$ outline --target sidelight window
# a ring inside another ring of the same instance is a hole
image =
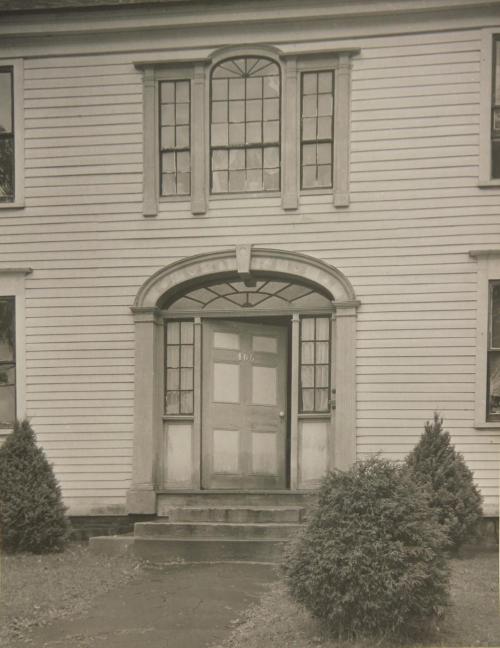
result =
[[[193,414],[194,374],[194,323],[190,321],[168,321],[165,326],[166,393],[165,408],[165,413],[169,415],[176,414]]]
[[[300,343],[299,408],[301,412],[325,412],[329,410],[330,369],[330,317],[302,317],[300,323]]]

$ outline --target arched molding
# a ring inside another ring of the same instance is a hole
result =
[[[249,272],[271,275],[309,282],[323,292],[327,292],[337,308],[358,306],[352,285],[341,271],[320,260],[301,253],[263,248],[252,248],[251,252]],[[169,293],[181,291],[196,282],[206,280],[210,277],[238,276],[239,272],[236,248],[232,249],[189,257],[165,266],[147,279],[138,291],[133,307],[134,312],[157,308]]]

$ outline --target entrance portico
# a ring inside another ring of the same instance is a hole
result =
[[[221,489],[253,492],[265,490],[295,491],[314,487],[327,469],[348,467],[355,459],[355,370],[356,300],[351,284],[340,271],[317,259],[293,252],[239,246],[230,250],[187,258],[163,268],[143,283],[132,308],[136,329],[135,424],[133,482],[127,497],[130,514],[157,514],[157,493],[201,492]]]

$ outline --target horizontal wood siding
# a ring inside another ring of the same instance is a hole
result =
[[[127,54],[32,59],[25,62],[26,170],[26,209],[1,212],[0,261],[3,266],[28,265],[35,270],[27,280],[27,411],[55,469],[72,513],[122,510],[132,471],[134,335],[130,306],[141,283],[159,268],[186,256],[227,248],[240,243],[298,251],[320,258],[338,268],[352,281],[359,300],[357,371],[358,457],[377,452],[401,460],[418,439],[425,421],[438,409],[480,484],[488,511],[497,510],[500,431],[478,431],[473,428],[477,281],[477,264],[467,256],[470,248],[500,246],[500,191],[478,189],[479,91],[479,30],[353,39],[362,52],[352,63],[350,207],[334,210],[329,195],[302,196],[298,212],[282,212],[278,197],[212,199],[207,215],[193,218],[188,202],[161,202],[159,216],[147,220],[142,215],[142,78]]]

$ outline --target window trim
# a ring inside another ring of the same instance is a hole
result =
[[[22,419],[27,415],[26,408],[25,388],[26,380],[26,350],[25,317],[25,282],[26,276],[32,272],[31,268],[22,268],[4,268],[0,269],[0,295],[3,297],[13,297],[15,301],[15,340],[16,346],[15,350],[16,366],[16,415],[17,419]],[[0,440],[12,431],[8,428],[2,428],[0,431]]]
[[[478,429],[500,429],[500,420],[488,420],[487,413],[488,367],[490,304],[490,281],[500,281],[500,249],[471,250],[468,255],[478,262],[477,312],[476,329],[477,340],[476,345],[476,380],[475,384],[474,427]]]
[[[0,201],[0,209],[24,208],[25,204],[24,187],[24,63],[23,59],[0,59],[0,67],[12,68],[13,76],[13,105],[14,149],[14,200],[10,202],[6,201]]]
[[[500,27],[496,28],[484,28],[481,32],[480,82],[480,97],[479,152],[479,177],[478,186],[483,188],[500,186],[500,178],[492,178],[492,137],[491,137],[492,125],[493,85],[494,81],[494,45],[495,37],[500,37]]]
[[[331,194],[334,207],[348,207],[349,199],[350,86],[352,57],[360,53],[358,48],[331,49],[322,51],[284,52],[270,46],[220,47],[210,57],[161,61],[135,61],[135,68],[142,71],[144,79],[143,112],[144,125],[143,132],[144,161],[143,176],[143,213],[145,217],[157,216],[160,203],[190,202],[192,215],[206,214],[210,200],[249,198],[253,196],[281,197],[281,205],[283,210],[296,210],[299,206],[300,195]],[[209,124],[210,120],[210,82],[212,69],[223,60],[241,56],[262,56],[275,61],[280,66],[281,80],[281,188],[279,192],[210,194]],[[333,188],[300,189],[300,74],[305,71],[332,70],[335,78],[333,160]],[[177,80],[182,78],[191,81],[191,196],[160,196],[159,177],[158,100],[159,80]]]

